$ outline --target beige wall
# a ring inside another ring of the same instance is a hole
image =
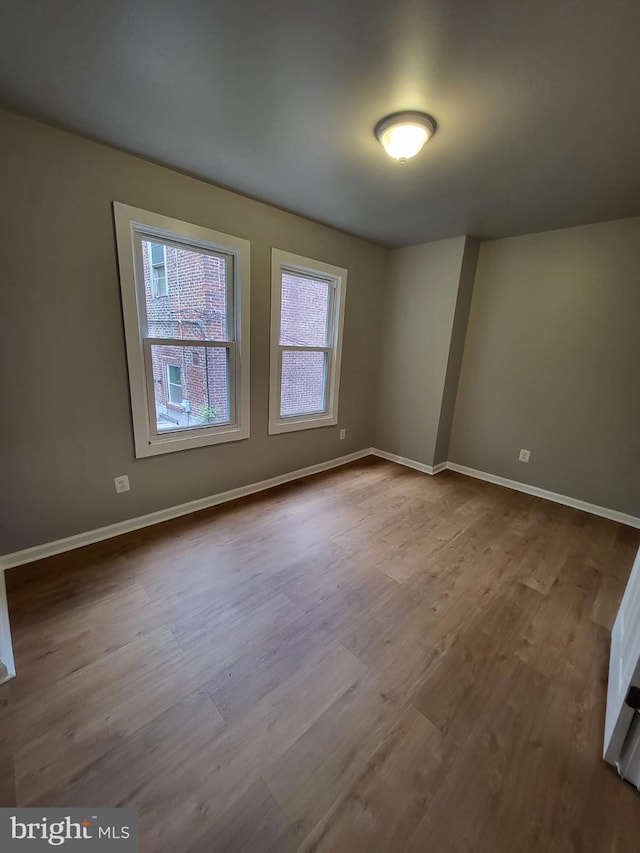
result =
[[[640,218],[483,243],[473,284],[478,245],[463,237],[389,252],[366,242],[73,135],[0,111],[1,249],[2,360],[0,554],[61,538],[317,463],[372,445],[428,465],[448,460],[640,517],[640,335]],[[251,438],[246,441],[138,460],[134,459],[111,205],[113,199],[249,239],[252,253]],[[269,310],[269,255],[272,246],[349,268],[338,426],[273,436],[267,434]],[[132,492],[116,496],[112,477],[127,472],[131,478]],[[516,460],[521,446],[533,452],[528,466]],[[337,439],[341,427],[347,428],[347,440]]]
[[[461,354],[472,286],[474,253],[473,243],[464,236],[391,251],[389,278],[385,301],[381,341],[376,448],[428,465],[434,465],[438,446],[441,453],[446,449],[461,355],[451,352],[452,342]],[[460,289],[465,249],[467,262],[461,295]]]
[[[126,519],[337,457],[372,445],[378,337],[387,254],[382,248],[87,140],[5,112],[0,112],[0,162],[3,210],[1,299],[3,326],[0,347],[2,357],[0,555]],[[113,199],[251,240],[251,439],[244,441],[135,461],[134,456],[111,205]],[[272,246],[349,269],[338,426],[274,436],[267,435],[270,254]],[[116,496],[112,477],[129,473],[132,492]],[[339,428],[347,428],[347,440],[338,441]]]
[[[483,243],[481,247],[449,452],[450,461],[640,517],[640,218],[636,218]],[[520,448],[532,451],[529,464],[517,462]]]

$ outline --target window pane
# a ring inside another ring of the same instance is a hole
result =
[[[312,278],[282,271],[280,344],[298,346],[327,346],[330,283],[325,280]]]
[[[165,250],[164,266],[154,268],[149,261],[154,247],[163,245],[143,240],[143,266],[148,337],[164,337],[201,340],[232,340],[229,331],[232,324],[230,315],[231,307],[227,305],[227,265],[232,262],[228,256],[203,253],[196,250],[166,245]],[[152,297],[160,295],[169,297],[160,302]]]
[[[181,405],[182,401],[182,389],[180,385],[176,385],[170,383],[167,389],[169,402],[175,405]]]
[[[163,244],[159,243],[150,243],[151,259],[151,264],[164,264],[164,248]]]
[[[152,266],[153,292],[154,296],[158,297],[167,295],[167,288],[166,269],[164,265]]]
[[[176,345],[151,345],[151,354],[153,377],[153,391],[157,432],[164,432],[230,423],[229,350],[221,347],[199,347]]]
[[[322,412],[325,408],[325,386],[327,355],[323,352],[287,351],[282,351],[282,367],[280,413],[281,417]]]

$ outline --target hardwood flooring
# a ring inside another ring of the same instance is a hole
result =
[[[11,571],[7,577],[18,677],[0,690],[0,801],[1,805],[132,806],[139,808],[144,853],[287,853],[291,851],[413,851],[495,853],[563,851],[610,852],[637,849],[640,832],[640,797],[601,760],[609,632],[637,548],[640,531],[449,472],[431,477],[386,462],[367,460],[240,501]]]

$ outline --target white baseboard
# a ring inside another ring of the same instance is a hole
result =
[[[413,469],[425,473],[432,475],[438,473],[446,467],[446,463],[442,463],[436,466],[432,466],[401,456],[375,448],[371,448],[371,454],[381,458]]]
[[[371,455],[432,475],[447,469],[472,477],[542,498],[640,529],[640,518],[515,481],[453,463],[447,462],[432,466],[375,448],[365,448],[363,450],[234,489],[96,529],[0,556],[0,573],[7,569],[61,553],[221,504],[343,465]],[[2,649],[3,628],[2,615],[4,583],[0,581],[0,652],[11,659],[0,658],[7,668],[10,678],[13,671],[13,657],[4,653]],[[8,616],[6,627],[8,636]]]
[[[580,510],[636,528],[640,528],[640,518],[635,517],[621,512],[556,493],[520,482],[512,480],[457,464],[458,463],[446,462],[447,469],[478,479],[567,506]]]
[[[343,465],[371,455],[371,447],[356,452],[261,481],[216,494],[89,531],[84,532],[47,543],[0,556],[0,572],[13,567],[48,557],[139,529],[218,505]]]
[[[527,484],[474,469],[451,462],[445,462],[432,466],[372,447],[371,454],[379,457],[431,475],[435,475],[446,469],[468,476],[538,497],[583,511],[636,528],[640,529],[640,518],[635,517],[618,511],[603,507]]]

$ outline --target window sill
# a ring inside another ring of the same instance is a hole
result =
[[[180,436],[175,435],[165,438],[150,437],[144,442],[136,443],[135,454],[137,458],[151,457],[169,453],[233,442],[248,439],[250,435],[249,425],[245,427],[230,427],[213,432],[207,432],[203,434],[184,434]]]
[[[337,416],[331,415],[322,415],[317,417],[309,416],[305,417],[271,420],[269,424],[269,435],[276,434],[329,426],[335,426],[337,423]]]

